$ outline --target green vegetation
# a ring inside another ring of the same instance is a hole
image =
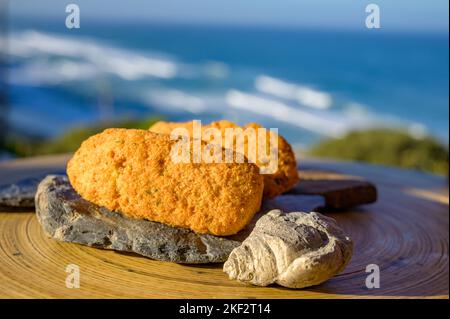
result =
[[[307,153],[310,156],[350,160],[386,165],[394,166],[430,172],[443,175],[448,174],[449,168],[449,149],[433,138],[429,137],[418,139],[413,137],[407,133],[402,131],[390,129],[371,129],[369,130],[351,132],[342,138],[325,140],[312,147]]]
[[[80,146],[82,142],[90,136],[100,132],[109,127],[125,128],[148,129],[152,124],[161,119],[159,118],[154,117],[141,120],[135,120],[127,119],[115,122],[104,122],[96,125],[79,127],[75,127],[68,130],[63,134],[51,140],[43,140],[45,141],[14,135],[16,136],[7,136],[5,146],[5,150],[16,156],[23,157],[39,155],[63,153],[68,152],[73,152]]]

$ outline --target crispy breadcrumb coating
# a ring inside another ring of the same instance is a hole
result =
[[[172,141],[169,136],[144,130],[120,129],[107,129],[101,133],[93,136],[84,141],[67,165],[67,174],[74,189],[85,199],[96,204],[131,217],[140,218],[191,229],[196,232],[222,236],[234,234],[248,224],[261,205],[264,182],[257,165],[249,163],[175,163],[170,156],[171,149],[176,141]]]

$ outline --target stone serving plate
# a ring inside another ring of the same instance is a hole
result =
[[[300,202],[297,195],[295,200],[290,201],[291,195],[280,196],[274,200],[264,202],[262,210],[257,214],[245,229],[233,236],[223,237],[195,233],[187,229],[169,226],[161,223],[130,218],[91,203],[80,197],[71,186],[66,175],[48,175],[41,182],[37,188],[35,202],[37,217],[46,234],[57,240],[76,243],[104,249],[110,249],[119,251],[136,253],[153,259],[181,263],[217,263],[226,261],[232,250],[239,245],[248,236],[259,217],[271,209],[279,208],[281,197],[285,209],[309,211],[323,204],[323,199],[318,196],[306,196]]]

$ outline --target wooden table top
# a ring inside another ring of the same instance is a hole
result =
[[[404,170],[353,163],[311,160],[302,160],[299,169],[308,168],[344,173],[365,178],[376,184],[379,194],[378,203],[343,212],[330,213],[353,239],[355,248],[351,262],[343,272],[322,285],[301,290],[288,289],[277,286],[263,287],[247,286],[228,279],[226,274],[222,272],[222,264],[196,265],[183,265],[152,260],[139,256],[92,248],[75,244],[59,242],[45,236],[33,212],[16,213],[0,212],[0,298],[386,298],[448,298],[449,291],[448,262],[449,232],[449,210],[448,181],[441,177]],[[0,185],[45,172],[64,169],[68,156],[61,155],[0,162]],[[80,267],[80,289],[70,289],[66,287],[66,268],[70,263]],[[365,267],[370,264],[377,264],[380,268],[380,288],[368,289],[364,283],[368,275]],[[301,201],[297,195],[281,196],[281,204],[286,198],[291,209],[302,209]]]

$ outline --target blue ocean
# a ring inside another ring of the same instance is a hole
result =
[[[7,81],[10,106],[6,117],[12,129],[30,134],[51,137],[61,133],[70,127],[123,117],[140,118],[157,114],[169,120],[199,119],[205,122],[225,118],[241,123],[258,122],[268,127],[277,128],[290,142],[305,147],[323,138],[340,136],[352,130],[374,127],[400,127],[420,136],[428,133],[448,144],[449,116],[449,51],[447,34],[431,34],[389,33],[377,30],[349,31],[274,29],[238,27],[162,25],[138,23],[118,24],[83,24],[80,29],[66,29],[62,21],[56,22],[11,21],[6,44],[0,48],[7,57]]]

